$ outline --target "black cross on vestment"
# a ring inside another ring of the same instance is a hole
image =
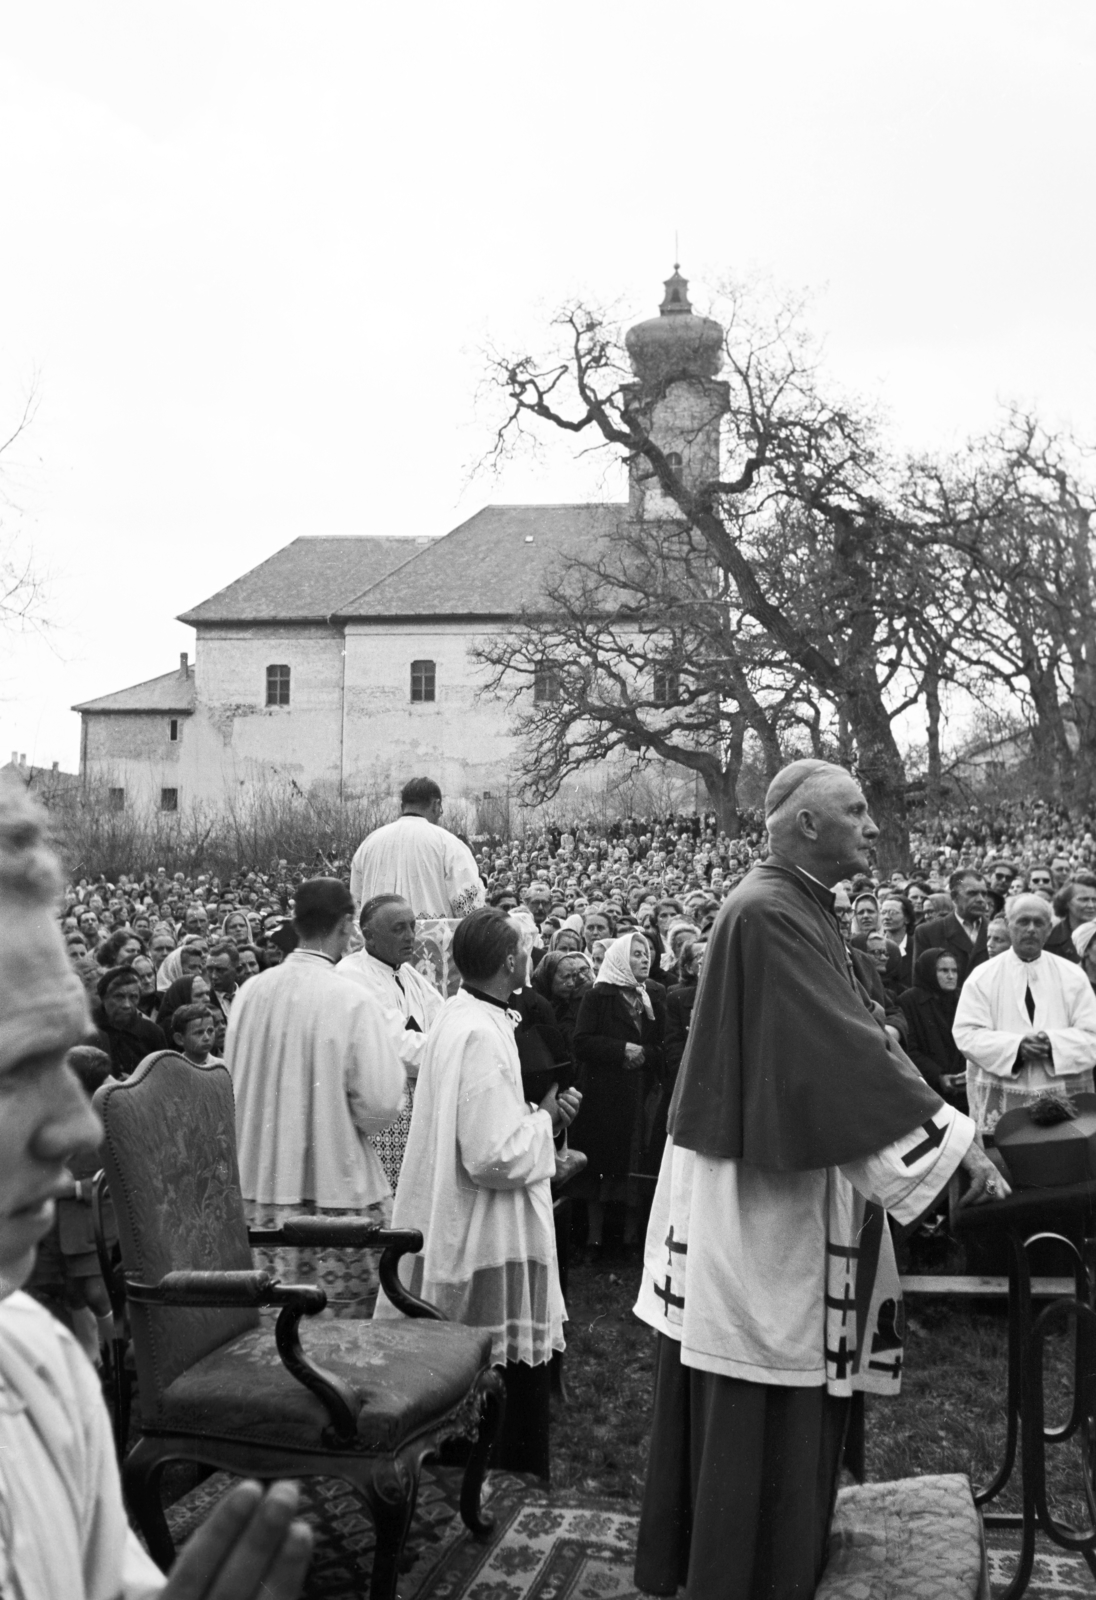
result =
[[[946,1133],[946,1128],[940,1127],[931,1119],[922,1124],[927,1137],[917,1145],[902,1158],[903,1164],[910,1167],[923,1157],[929,1154],[943,1143]]]
[[[680,1309],[684,1307],[685,1301],[683,1296],[674,1295],[671,1291],[671,1279],[668,1272],[663,1287],[656,1286],[654,1290],[655,1296],[664,1302],[667,1314],[671,1306]]]
[[[840,1312],[843,1326],[849,1315],[855,1308],[855,1299],[850,1293],[850,1286],[847,1280],[843,1286],[843,1299],[838,1299],[828,1293],[825,1297],[826,1306]]]
[[[868,1369],[885,1372],[895,1378],[899,1377],[902,1367],[902,1352],[896,1352],[893,1361],[889,1362],[870,1359],[868,1363]]]
[[[842,1380],[846,1377],[852,1354],[848,1346],[846,1336],[842,1334],[836,1352],[826,1347],[825,1352],[826,1359],[834,1363],[835,1370],[835,1376],[838,1380]]]

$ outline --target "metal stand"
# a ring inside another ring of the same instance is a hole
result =
[[[1081,1553],[1096,1576],[1096,1489],[1093,1476],[1096,1433],[1096,1313],[1092,1305],[1094,1231],[1096,1227],[1096,1181],[1059,1189],[1018,1191],[1004,1201],[966,1209],[956,1218],[959,1232],[1003,1228],[1009,1243],[1008,1351],[1005,1452],[1000,1466],[990,1483],[974,1492],[986,1527],[1021,1530],[1020,1564],[1001,1600],[1017,1600],[1025,1591],[1032,1572],[1037,1528],[1061,1548]],[[1053,1517],[1046,1495],[1046,1447],[1065,1443],[1078,1438],[1090,1526],[1082,1531]],[[1071,1320],[1076,1323],[1072,1406],[1067,1421],[1059,1427],[1045,1427],[1043,1384],[1043,1350],[1045,1335],[1053,1325]],[[1053,1300],[1038,1316],[1034,1316],[1028,1248],[1040,1240],[1060,1241],[1072,1254],[1073,1294]],[[1023,1510],[1019,1514],[985,1509],[1006,1489],[1015,1465],[1019,1440]],[[1052,1220],[1055,1227],[1039,1230],[1039,1223]],[[1056,1230],[1061,1225],[1069,1227],[1069,1235]]]

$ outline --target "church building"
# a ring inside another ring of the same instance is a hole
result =
[[[103,786],[113,808],[138,805],[172,812],[199,803],[215,806],[255,786],[322,786],[340,794],[387,772],[395,788],[408,776],[428,773],[453,797],[504,791],[515,772],[514,712],[504,699],[482,694],[484,672],[470,654],[474,641],[506,631],[538,600],[551,573],[571,555],[587,555],[623,520],[674,514],[656,485],[633,471],[628,503],[487,506],[442,538],[302,536],[178,619],[195,629],[194,659],[182,654],[178,670],[74,707],[82,717],[81,774],[85,784]],[[658,316],[629,330],[626,341],[636,380],[628,395],[645,412],[651,435],[692,481],[718,476],[720,418],[727,405],[727,386],[715,379],[722,360],[722,329],[692,312],[685,281],[675,267]]]

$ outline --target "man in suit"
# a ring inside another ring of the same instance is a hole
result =
[[[953,901],[954,911],[946,916],[919,924],[914,933],[914,964],[925,950],[938,946],[955,956],[958,965],[960,992],[970,970],[987,959],[986,928],[991,902],[985,881],[978,872],[968,867],[953,872],[948,881],[948,889]]]

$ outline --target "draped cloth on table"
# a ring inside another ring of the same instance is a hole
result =
[[[932,1115],[942,1102],[898,1046],[880,1028],[868,1010],[832,911],[833,895],[793,865],[775,856],[753,869],[724,904],[711,933],[669,1117],[669,1129],[675,1144],[707,1156],[742,1160],[777,1171],[799,1171],[839,1165],[882,1148]]]

